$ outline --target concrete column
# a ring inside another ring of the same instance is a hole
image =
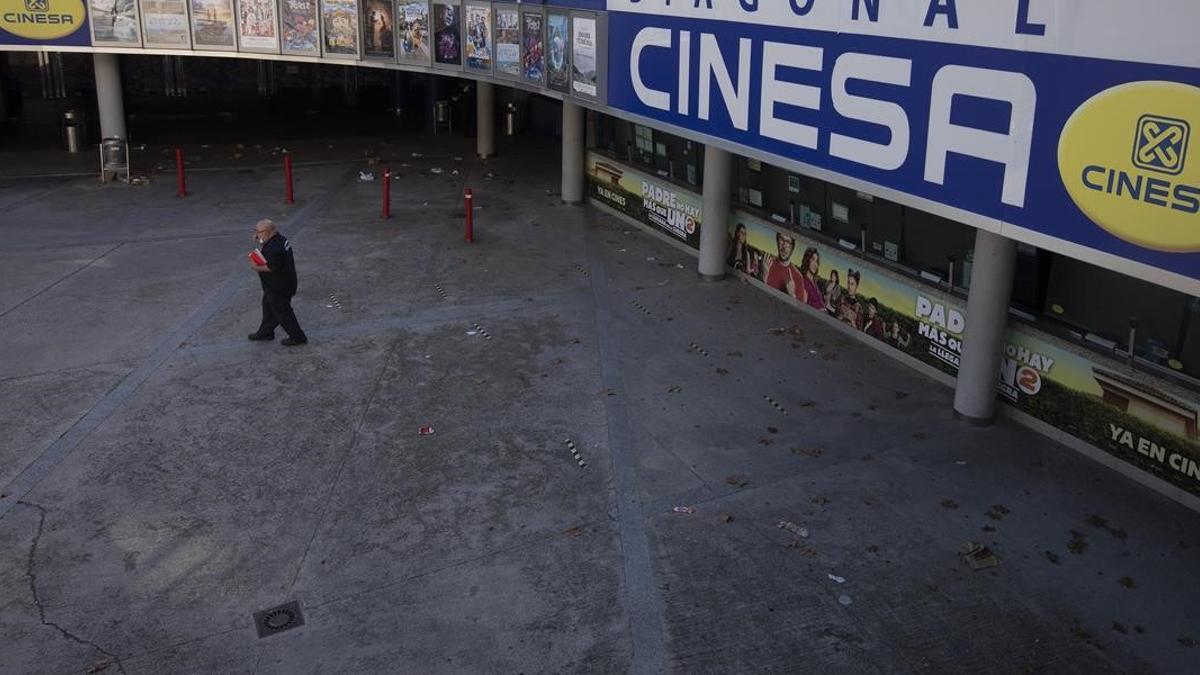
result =
[[[562,146],[562,178],[561,197],[563,202],[569,204],[581,204],[583,200],[584,178],[584,107],[568,101],[563,101]]]
[[[101,130],[101,138],[127,138],[125,115],[118,58],[117,54],[93,53],[95,82]]]
[[[477,154],[484,159],[494,154],[494,122],[495,118],[494,109],[494,84],[477,81],[476,91]]]
[[[698,271],[703,279],[713,281],[723,278],[725,274],[728,243],[727,227],[729,215],[732,185],[732,157],[728,152],[713,146],[706,146],[704,161]]]
[[[994,416],[997,402],[997,389],[1016,259],[1016,241],[979,229],[976,234],[973,265],[968,299],[964,341],[955,392],[954,409],[956,416],[978,425],[990,424]]]

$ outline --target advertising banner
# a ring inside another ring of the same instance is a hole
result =
[[[141,47],[141,34],[137,3],[136,0],[89,0],[89,13],[92,18],[90,22],[92,33],[92,44],[100,46],[124,46]]]
[[[514,7],[508,7],[496,6],[495,11],[495,28],[496,62],[495,66],[497,75],[517,78],[522,75],[521,47],[521,33],[518,10]]]
[[[188,8],[185,0],[141,0],[141,13],[143,24],[145,46],[155,48],[190,48],[191,44],[188,17]]]
[[[234,0],[190,0],[191,29],[193,46],[199,49],[231,51],[237,48],[234,27]]]
[[[541,85],[545,82],[545,60],[543,26],[544,21],[543,14],[539,11],[527,11],[522,11],[523,23],[523,80]]]
[[[359,53],[358,14],[358,0],[321,0],[323,48],[323,56],[346,57],[357,57]]]
[[[587,157],[586,178],[590,197],[648,226],[664,232],[698,250],[702,207],[701,196],[679,188],[668,182],[624,166],[602,155],[589,153]]]
[[[1063,347],[1018,325],[1009,327],[997,390],[1001,399],[1036,418],[1185,490],[1200,496],[1200,439],[1197,435],[1200,402],[1173,395],[1144,375],[1136,379]],[[786,294],[813,310],[825,313],[911,357],[951,375],[957,375],[967,323],[964,306],[922,288],[918,283],[903,281],[835,247],[816,243],[789,229],[741,212],[735,212],[729,225],[730,251],[727,264],[738,272],[758,280],[774,291]]]
[[[467,4],[465,10],[466,21],[465,28],[466,65],[468,69],[481,72],[490,73],[492,66],[491,6],[487,5]]]
[[[565,93],[570,93],[571,68],[571,39],[569,15],[550,11],[547,14],[547,37],[546,42],[548,55],[547,62],[547,86],[551,89]]]
[[[394,60],[396,55],[395,46],[394,25],[395,15],[392,0],[363,0],[362,24],[363,52],[364,57]]]
[[[435,38],[434,57],[435,64],[450,66],[462,66],[462,31],[460,14],[461,10],[459,4],[451,3],[435,2],[433,6]]]
[[[238,0],[238,37],[240,51],[274,53],[280,52],[279,23],[275,0]]]
[[[756,149],[826,179],[858,181],[852,185],[1013,238],[1200,296],[1200,51],[1195,50],[1194,31],[1200,24],[1200,4],[1192,0],[1158,0],[1148,5],[1124,0],[996,0],[992,2],[781,2],[671,3],[664,0],[609,0],[609,106]]]
[[[429,4],[424,0],[399,0],[396,4],[396,31],[398,47],[397,55],[400,62],[428,65],[431,60],[429,23]]]
[[[59,46],[90,46],[90,31],[87,25],[88,13],[83,0],[0,0],[0,45]]]
[[[572,93],[587,98],[596,98],[598,94],[598,54],[596,20],[593,16],[575,14],[572,18]]]
[[[320,36],[318,16],[318,0],[281,0],[281,29],[282,51],[286,54],[309,56],[320,56]]]

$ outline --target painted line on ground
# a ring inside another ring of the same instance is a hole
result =
[[[617,528],[621,549],[624,578],[624,602],[629,618],[632,647],[631,671],[640,675],[665,672],[666,652],[662,600],[651,560],[649,537],[638,486],[635,444],[624,396],[604,396],[617,514]],[[624,391],[615,340],[608,334],[615,324],[601,248],[593,230],[588,230],[586,236],[592,285],[594,320],[598,356],[603,386],[614,391]]]

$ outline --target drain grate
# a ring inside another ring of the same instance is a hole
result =
[[[689,350],[698,353],[707,358],[710,356],[709,352],[702,347],[698,344],[694,342],[689,342]]]
[[[259,639],[305,625],[305,621],[298,601],[294,601],[254,613],[253,618]]]
[[[638,301],[632,301],[633,306],[644,314],[648,316],[652,315],[650,311]]]

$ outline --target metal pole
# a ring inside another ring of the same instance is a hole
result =
[[[390,188],[391,176],[390,169],[385,169],[382,174],[383,178],[382,193],[382,218],[386,219],[390,218]]]
[[[468,243],[474,243],[473,230],[473,196],[471,188],[464,188],[464,195],[465,221],[465,241]]]
[[[292,159],[290,153],[284,153],[284,160],[285,188],[285,199],[287,204],[294,204],[293,170],[292,167]]]
[[[176,148],[175,153],[177,176],[177,186],[178,196],[181,198],[188,196],[186,185],[186,178],[185,173],[184,158],[182,149]]]

